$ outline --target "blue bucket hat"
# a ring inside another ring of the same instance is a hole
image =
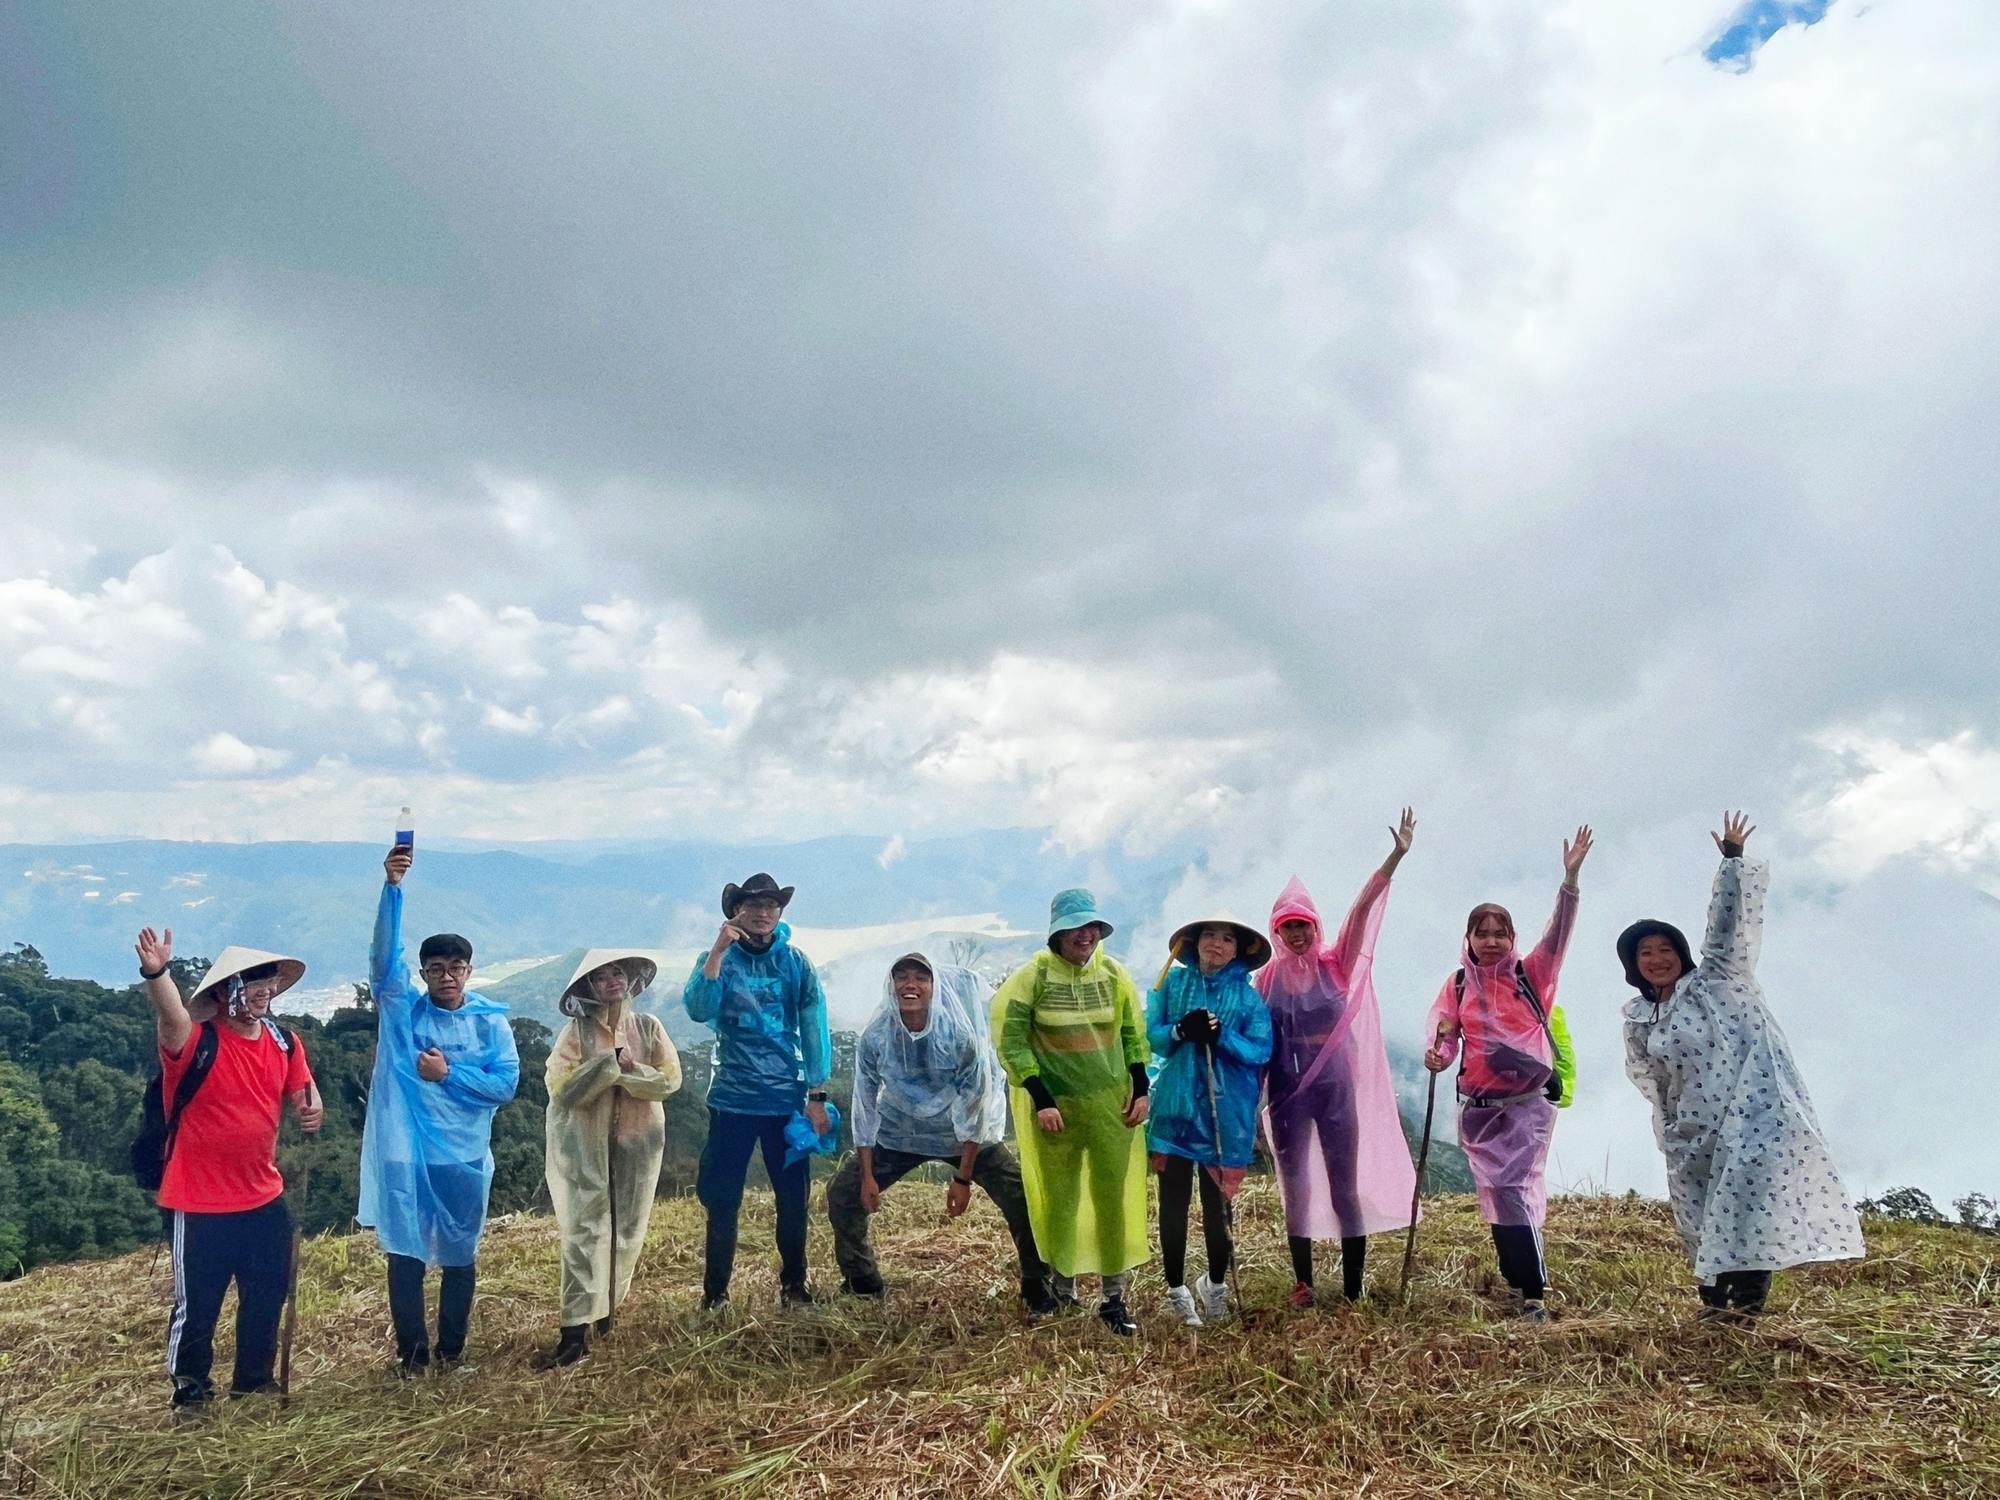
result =
[[[1102,928],[1103,935],[1107,936],[1114,930],[1112,925],[1099,914],[1093,893],[1085,888],[1070,888],[1057,893],[1051,903],[1051,914],[1048,935],[1051,939],[1059,933],[1094,924]]]

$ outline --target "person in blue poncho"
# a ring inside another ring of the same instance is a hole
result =
[[[807,1305],[816,1300],[807,1283],[806,1251],[810,1156],[787,1162],[786,1126],[799,1113],[822,1138],[831,1135],[826,1088],[832,1054],[826,999],[812,962],[789,942],[790,928],[779,919],[795,892],[761,871],[742,884],[728,883],[722,894],[723,923],[712,947],[698,959],[684,986],[683,999],[691,1019],[714,1026],[717,1038],[714,1069],[708,1094],[709,1134],[698,1167],[697,1194],[707,1213],[703,1307],[711,1312],[726,1309],[737,1243],[738,1219],[751,1153],[759,1148],[776,1197],[781,1306]]]
[[[408,845],[397,845],[388,855],[371,948],[370,981],[378,1018],[378,1041],[362,1146],[357,1223],[374,1229],[387,1259],[388,1291],[400,1374],[411,1376],[431,1363],[424,1290],[426,1266],[442,1268],[435,1352],[440,1364],[456,1364],[462,1356],[475,1288],[475,1266],[494,1170],[489,1138],[493,1114],[516,1095],[519,1057],[504,1005],[467,990],[473,949],[457,934],[437,934],[422,940],[418,960],[426,991],[416,991],[403,955],[403,882],[414,857]]]
[[[1159,1214],[1162,1255],[1170,1311],[1190,1328],[1226,1319],[1230,1311],[1226,1277],[1232,1259],[1231,1200],[1253,1158],[1263,1072],[1273,1053],[1273,1030],[1269,1011],[1249,978],[1271,955],[1268,940],[1245,924],[1220,917],[1189,924],[1172,936],[1170,961],[1147,999],[1148,1041],[1159,1063],[1147,1125],[1150,1160],[1160,1176]],[[1209,1269],[1192,1291],[1185,1283],[1188,1216],[1198,1178]]]

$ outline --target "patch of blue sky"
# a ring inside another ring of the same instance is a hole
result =
[[[1703,52],[1705,59],[1716,66],[1738,72],[1748,71],[1754,64],[1755,54],[1770,38],[1789,25],[1809,26],[1823,19],[1833,0],[1747,0],[1729,19],[1724,28]]]

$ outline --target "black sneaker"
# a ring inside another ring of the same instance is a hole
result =
[[[731,1302],[727,1292],[704,1294],[700,1306],[704,1313],[719,1315],[726,1314],[731,1308]]]
[[[414,1379],[427,1371],[431,1361],[430,1350],[426,1347],[420,1347],[415,1350],[399,1357],[396,1368],[397,1377],[402,1380]]]
[[[1129,1311],[1122,1297],[1105,1298],[1098,1310],[1099,1317],[1114,1334],[1127,1337],[1135,1335],[1138,1331],[1138,1326]]]
[[[809,1286],[804,1283],[782,1285],[780,1289],[780,1308],[807,1307],[817,1305],[819,1299]]]
[[[1061,1305],[1053,1294],[1044,1286],[1023,1289],[1022,1300],[1028,1321],[1032,1324],[1046,1321],[1058,1315],[1062,1310]]]

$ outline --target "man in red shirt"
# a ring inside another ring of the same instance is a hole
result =
[[[290,1101],[305,1132],[318,1131],[323,1114],[301,1042],[268,1020],[270,1003],[305,973],[299,960],[242,948],[226,948],[184,1005],[169,971],[173,934],[146,928],[134,944],[155,1016],[169,1135],[158,1205],[171,1213],[175,1300],[167,1351],[176,1407],[193,1407],[209,1399],[214,1330],[229,1283],[237,1282],[238,1304],[232,1396],[272,1388],[278,1327],[290,1276],[291,1223],[274,1157],[282,1105]],[[182,1081],[213,1027],[213,1063],[183,1110],[173,1108]],[[197,1026],[196,1013],[213,1015]]]

